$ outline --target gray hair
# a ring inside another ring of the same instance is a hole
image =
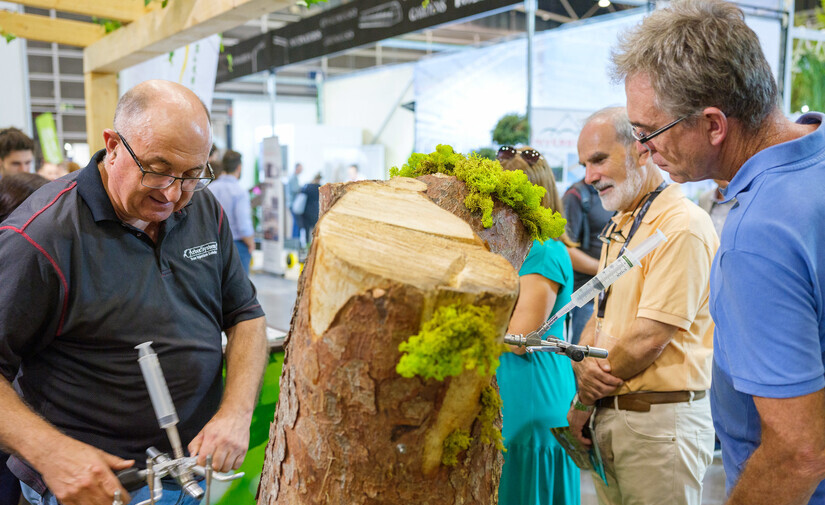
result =
[[[654,102],[657,107],[675,118],[694,115],[705,107],[717,107],[729,117],[737,118],[750,131],[757,130],[765,118],[777,106],[777,87],[756,35],[745,23],[742,11],[733,4],[722,0],[679,0],[671,3],[669,7],[655,11],[640,24],[620,37],[618,48],[612,50],[613,77],[616,82],[642,74],[649,77],[654,91]]]
[[[583,125],[586,125],[594,121],[599,120],[611,121],[614,127],[617,141],[619,142],[627,149],[631,148],[635,141],[632,132],[632,128],[625,107],[608,107],[599,110],[590,115],[585,121]]]

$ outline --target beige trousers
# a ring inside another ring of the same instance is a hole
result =
[[[678,403],[652,405],[650,412],[638,412],[608,408],[596,409],[594,424],[595,437],[602,454],[608,486],[595,473],[591,472],[600,505],[656,505],[661,504],[700,505],[702,495],[702,482],[707,468],[713,461],[714,433],[711,417],[709,398],[706,396],[700,400]]]

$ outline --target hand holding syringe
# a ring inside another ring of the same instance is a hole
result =
[[[557,321],[575,307],[581,307],[591,300],[600,292],[606,289],[620,277],[640,262],[641,259],[663,242],[667,240],[664,234],[658,228],[655,233],[643,241],[632,250],[625,250],[623,254],[571,295],[571,301],[564,306],[537,329],[525,335],[505,335],[504,340],[506,344],[522,347],[528,347],[528,350],[553,352],[567,355],[575,361],[580,361],[586,356],[606,358],[608,354],[606,350],[587,346],[577,346],[553,337],[547,340],[542,340],[542,335]]]

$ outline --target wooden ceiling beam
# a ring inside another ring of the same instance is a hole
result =
[[[105,30],[103,26],[97,24],[29,14],[21,14],[0,10],[0,30],[6,33],[24,39],[63,44],[72,46],[87,47],[100,40],[105,36]]]
[[[291,5],[290,0],[174,0],[169,2],[166,8],[156,9],[133,22],[114,31],[84,50],[84,72],[114,73],[206,37],[241,25],[247,21]]]
[[[144,0],[6,0],[14,3],[41,9],[54,9],[58,11],[68,12],[128,23],[134,21],[149,12],[150,8],[144,7]]]

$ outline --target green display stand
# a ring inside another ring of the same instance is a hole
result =
[[[270,425],[273,420],[279,393],[279,383],[284,357],[284,351],[275,351],[270,356],[270,360],[265,373],[261,395],[257,406],[254,412],[251,425],[249,449],[243,464],[239,470],[245,473],[244,477],[228,483],[213,482],[211,497],[212,505],[255,505],[255,498],[265,458],[265,452],[268,441]]]

